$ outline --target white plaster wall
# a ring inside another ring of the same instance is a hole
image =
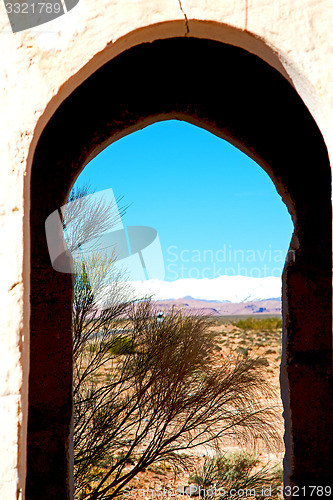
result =
[[[85,78],[106,61],[126,48],[143,41],[174,36],[197,36],[211,38],[238,45],[258,54],[281,71],[293,83],[315,118],[322,132],[332,158],[333,155],[333,81],[333,32],[332,28],[333,4],[331,0],[93,0],[81,0],[77,6],[63,17],[34,29],[15,34],[11,32],[4,5],[0,4],[0,218],[0,298],[0,500],[15,500],[21,488],[24,496],[25,456],[25,435],[27,411],[29,332],[29,177],[34,148],[45,123],[62,100]]]

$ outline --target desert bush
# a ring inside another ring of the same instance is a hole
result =
[[[282,319],[279,317],[260,318],[251,316],[245,319],[239,320],[233,323],[233,324],[239,328],[248,330],[269,331],[273,331],[282,328]]]
[[[246,497],[264,499],[268,498],[266,493],[271,492],[270,498],[279,498],[279,492],[278,488],[282,486],[282,471],[280,466],[261,465],[259,457],[244,451],[239,452],[221,455],[216,455],[211,458],[206,458],[200,471],[190,477],[190,481],[200,487],[201,496],[209,496],[209,490],[216,489],[217,493],[216,498],[226,498],[235,497],[234,492],[246,492]]]
[[[114,341],[110,342],[109,347],[109,349],[112,354],[121,355],[126,355],[133,354],[135,351],[135,346],[133,340],[128,337],[120,336],[116,338],[115,337]]]

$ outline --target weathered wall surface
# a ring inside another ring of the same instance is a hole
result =
[[[329,0],[166,0],[81,0],[77,6],[63,17],[34,29],[15,34],[11,33],[3,2],[0,6],[0,96],[1,133],[0,138],[0,249],[1,269],[0,292],[1,301],[0,326],[0,499],[15,500],[24,488],[29,356],[29,243],[30,170],[34,149],[44,126],[62,100],[82,81],[102,64],[127,48],[146,41],[177,36],[191,36],[214,39],[237,45],[257,54],[282,72],[294,85],[320,127],[331,157],[333,157],[333,82],[333,35],[331,23],[333,16],[333,3]]]

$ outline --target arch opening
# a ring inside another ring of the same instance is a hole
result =
[[[283,275],[283,295],[284,341],[281,380],[285,419],[285,479],[287,484],[331,484],[333,453],[331,426],[333,403],[331,396],[332,323],[331,276],[331,175],[327,153],[323,139],[312,117],[294,89],[278,72],[258,58],[242,49],[214,41],[191,38],[173,38],[140,45],[128,50],[106,64],[84,82],[63,102],[44,129],[37,146],[32,167],[31,188],[31,339],[29,393],[27,498],[41,498],[46,487],[50,498],[70,498],[72,491],[71,468],[71,305],[72,289],[71,276],[55,272],[51,265],[45,238],[44,224],[47,216],[64,203],[71,187],[86,164],[111,142],[148,124],[165,119],[178,118],[200,126],[231,142],[252,157],[268,172],[292,217],[295,228],[290,248],[295,258],[286,262]]]

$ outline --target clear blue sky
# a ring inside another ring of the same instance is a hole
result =
[[[169,281],[179,278],[213,278],[223,274],[239,274],[257,277],[281,275],[293,228],[290,216],[268,175],[252,160],[229,143],[202,129],[181,121],[172,120],[157,123],[124,138],[111,145],[90,162],[78,179],[79,183],[89,182],[95,190],[112,188],[116,197],[124,196],[123,204],[131,204],[123,220],[124,226],[133,225],[151,226],[158,231],[165,263],[165,279]]]

